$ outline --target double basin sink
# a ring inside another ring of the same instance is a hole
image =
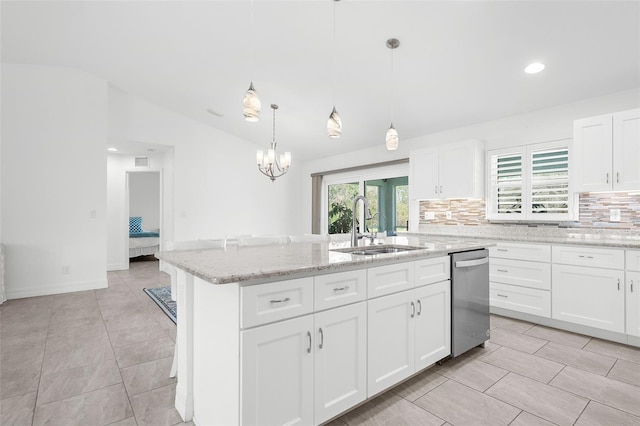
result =
[[[356,255],[372,256],[384,254],[395,254],[410,251],[423,249],[422,247],[418,247],[402,245],[370,245],[372,246],[355,247],[332,249],[332,251],[336,251],[349,254]]]

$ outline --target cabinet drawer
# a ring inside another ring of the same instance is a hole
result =
[[[313,312],[313,277],[303,278],[251,286],[241,287],[241,328],[247,328]]]
[[[369,298],[372,298],[405,290],[410,289],[414,287],[414,262],[408,262],[406,263],[401,263],[369,268],[367,271],[367,285],[368,289],[367,293]]]
[[[490,257],[509,259],[534,261],[545,262],[551,262],[551,246],[547,245],[512,243],[500,242],[495,246],[489,247]]]
[[[316,311],[327,309],[359,301],[366,300],[366,271],[365,269],[351,271],[317,276],[314,279],[314,306]]]
[[[640,271],[640,250],[626,250],[626,269],[632,271]]]
[[[450,257],[448,256],[421,260],[415,262],[415,286],[417,287],[450,279],[451,274],[450,263]]]
[[[491,282],[490,285],[490,305],[493,306],[549,318],[551,315],[551,291],[534,289],[511,285]]]
[[[551,290],[551,265],[548,263],[523,261],[517,260],[495,258],[491,258],[490,263],[490,281],[499,283],[515,285],[545,290]]]
[[[553,246],[552,253],[553,264],[562,264],[593,267],[613,269],[624,269],[625,258],[624,257],[624,250],[594,248],[588,247],[566,246]]]

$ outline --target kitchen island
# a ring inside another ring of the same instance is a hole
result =
[[[492,244],[480,240],[402,236],[374,242],[388,246],[418,248],[400,252],[363,255],[339,251],[348,248],[349,242],[296,243],[266,246],[235,246],[218,249],[160,252],[156,257],[176,268],[178,313],[177,336],[178,383],[176,389],[176,407],[185,421],[192,420],[197,424],[321,424],[408,378],[450,354],[450,253],[486,248]]]

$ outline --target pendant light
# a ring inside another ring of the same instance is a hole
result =
[[[243,111],[246,122],[257,122],[259,119],[261,108],[261,103],[253,84],[253,76],[251,76],[251,83],[245,95],[243,105]],[[254,28],[253,0],[251,2],[251,12],[250,27],[253,32]],[[251,55],[251,74],[253,73],[254,63],[254,53],[252,50]],[[250,37],[252,41],[251,45],[253,51],[253,41],[254,37]]]
[[[261,173],[270,178],[272,182],[277,178],[287,173],[291,163],[291,152],[286,152],[278,156],[276,152],[276,145],[277,145],[275,137],[276,119],[276,111],[279,105],[273,104],[270,105],[273,110],[273,138],[269,149],[265,155],[264,150],[257,150],[256,158],[258,169]]]
[[[333,9],[333,79],[333,100],[334,106],[327,123],[327,133],[328,137],[333,139],[340,138],[342,130],[342,121],[336,109],[335,104],[336,80],[336,4],[339,0],[334,0]]]
[[[400,43],[398,39],[393,38],[386,40],[386,45],[391,51],[391,118],[391,124],[387,132],[385,140],[386,150],[397,150],[399,143],[399,139],[397,131],[393,125],[394,105],[393,99],[394,73],[393,50],[397,48]]]

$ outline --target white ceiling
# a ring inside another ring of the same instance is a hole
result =
[[[373,1],[343,0],[335,4],[337,48],[333,49],[333,0],[254,1],[254,25],[252,29],[250,1],[40,1],[1,1],[1,53],[3,62],[73,66],[109,80],[115,87],[266,147],[271,140],[272,112],[268,104],[278,103],[277,136],[279,150],[291,150],[295,159],[321,157],[378,145],[382,148],[394,105],[393,121],[402,140],[426,134],[521,113],[640,86],[640,1]],[[263,102],[260,123],[247,123],[242,118],[242,98],[252,78]],[[344,123],[343,137],[335,141],[326,137],[326,120],[333,105],[333,54],[336,62],[335,103]],[[526,75],[522,69],[531,61],[543,61],[548,67],[538,75]],[[384,44],[392,36],[402,43],[394,52],[394,82],[392,95],[391,52]],[[223,117],[207,113],[209,108]]]

